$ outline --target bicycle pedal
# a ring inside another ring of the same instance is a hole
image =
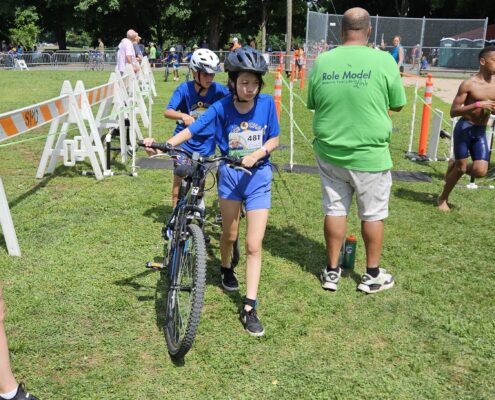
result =
[[[165,268],[165,267],[162,263],[152,262],[147,262],[145,266],[150,269],[157,270],[161,270]]]

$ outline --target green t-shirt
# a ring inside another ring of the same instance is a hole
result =
[[[153,46],[152,46],[149,51],[149,58],[151,59],[155,59],[156,57],[156,48]]]
[[[308,108],[315,110],[313,124],[314,136],[313,146],[317,155],[324,160],[339,167],[353,170],[373,172],[387,170],[392,167],[389,145],[392,129],[392,122],[388,115],[388,109],[404,106],[406,102],[405,92],[396,62],[389,53],[364,46],[341,46],[318,56],[312,70],[308,88]]]

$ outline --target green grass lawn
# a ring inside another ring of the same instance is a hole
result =
[[[495,324],[493,230],[495,219],[492,207],[495,191],[455,189],[451,197],[452,213],[439,213],[435,206],[446,164],[441,162],[417,164],[406,160],[412,104],[395,116],[391,148],[396,170],[426,171],[433,179],[432,183],[394,182],[381,266],[390,269],[397,280],[394,290],[368,296],[356,292],[356,282],[364,269],[364,245],[359,238],[355,272],[342,280],[336,293],[322,291],[318,275],[325,262],[318,176],[274,172],[272,210],[264,243],[259,312],[266,329],[266,336],[258,340],[244,333],[237,317],[244,289],[244,257],[238,269],[242,293],[225,295],[219,284],[219,228],[213,223],[215,206],[209,210],[207,231],[211,236],[205,304],[197,337],[183,364],[174,364],[168,356],[163,335],[163,289],[158,274],[144,269],[145,262],[160,256],[163,246],[159,230],[170,208],[171,171],[139,170],[139,177],[116,176],[99,181],[79,174],[88,164],[70,168],[59,166],[55,174],[38,181],[34,178],[45,141],[39,140],[0,148],[0,168],[23,256],[8,257],[4,240],[0,234],[0,278],[8,311],[5,323],[15,375],[42,399],[146,399],[150,398],[249,399],[494,399]],[[0,113],[59,95],[63,80],[83,79],[87,89],[107,81],[109,72],[52,71],[0,72]],[[161,82],[161,72],[156,70],[158,96],[153,111],[153,136],[164,140],[172,131],[174,124],[160,116],[175,84]],[[314,164],[311,146],[295,131],[295,163]],[[298,100],[294,106],[295,119],[310,141],[312,115]],[[276,163],[289,162],[289,119],[283,112],[281,143],[287,146],[273,155]],[[349,218],[348,233],[360,234],[355,208]],[[46,134],[46,128],[18,137],[24,139]],[[434,105],[446,111],[450,107],[435,97]],[[274,77],[268,76],[266,90],[271,93]],[[207,200],[214,206],[216,196],[213,189]],[[284,87],[284,103],[288,106],[287,92]]]

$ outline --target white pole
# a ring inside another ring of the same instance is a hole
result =
[[[14,227],[8,204],[3,185],[2,179],[0,177],[0,225],[2,228],[9,255],[14,256],[21,256],[21,253]]]
[[[289,90],[289,108],[290,130],[290,170],[292,173],[293,167],[294,145],[294,133],[293,106],[293,83],[294,82],[290,81]]]
[[[418,86],[419,82],[417,80],[416,82],[414,94],[414,99],[413,103],[412,116],[410,132],[410,137],[408,149],[408,153],[411,153],[412,149],[413,136],[414,134],[415,122],[416,106],[418,95]]]
[[[152,98],[151,81],[151,77],[148,84],[148,111],[149,119],[148,136],[151,137],[152,137]]]
[[[130,139],[132,150],[132,176],[136,176],[136,166],[135,162],[136,162],[135,156],[136,148],[136,107],[137,103],[136,98],[136,87],[138,84],[137,80],[134,76],[132,84],[131,101],[130,100],[131,106],[131,110],[130,117],[131,115],[130,128]]]

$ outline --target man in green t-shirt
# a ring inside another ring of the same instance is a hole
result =
[[[313,125],[315,139],[313,143],[321,178],[323,198],[322,203],[325,215],[324,230],[327,252],[327,265],[321,273],[322,288],[335,291],[342,272],[338,264],[341,246],[345,237],[347,216],[355,192],[366,252],[367,269],[357,289],[369,293],[373,293],[390,288],[395,284],[392,275],[379,267],[384,231],[384,220],[388,215],[388,204],[392,182],[390,171],[392,164],[389,148],[392,126],[389,111],[400,111],[406,103],[405,93],[397,65],[389,53],[366,47],[371,31],[369,13],[361,8],[352,8],[345,12],[342,21],[342,46],[321,54],[315,62],[308,88],[308,108],[315,110]]]
[[[156,58],[156,51],[157,53],[154,43],[150,43],[149,56],[149,60],[151,67],[155,68]]]

